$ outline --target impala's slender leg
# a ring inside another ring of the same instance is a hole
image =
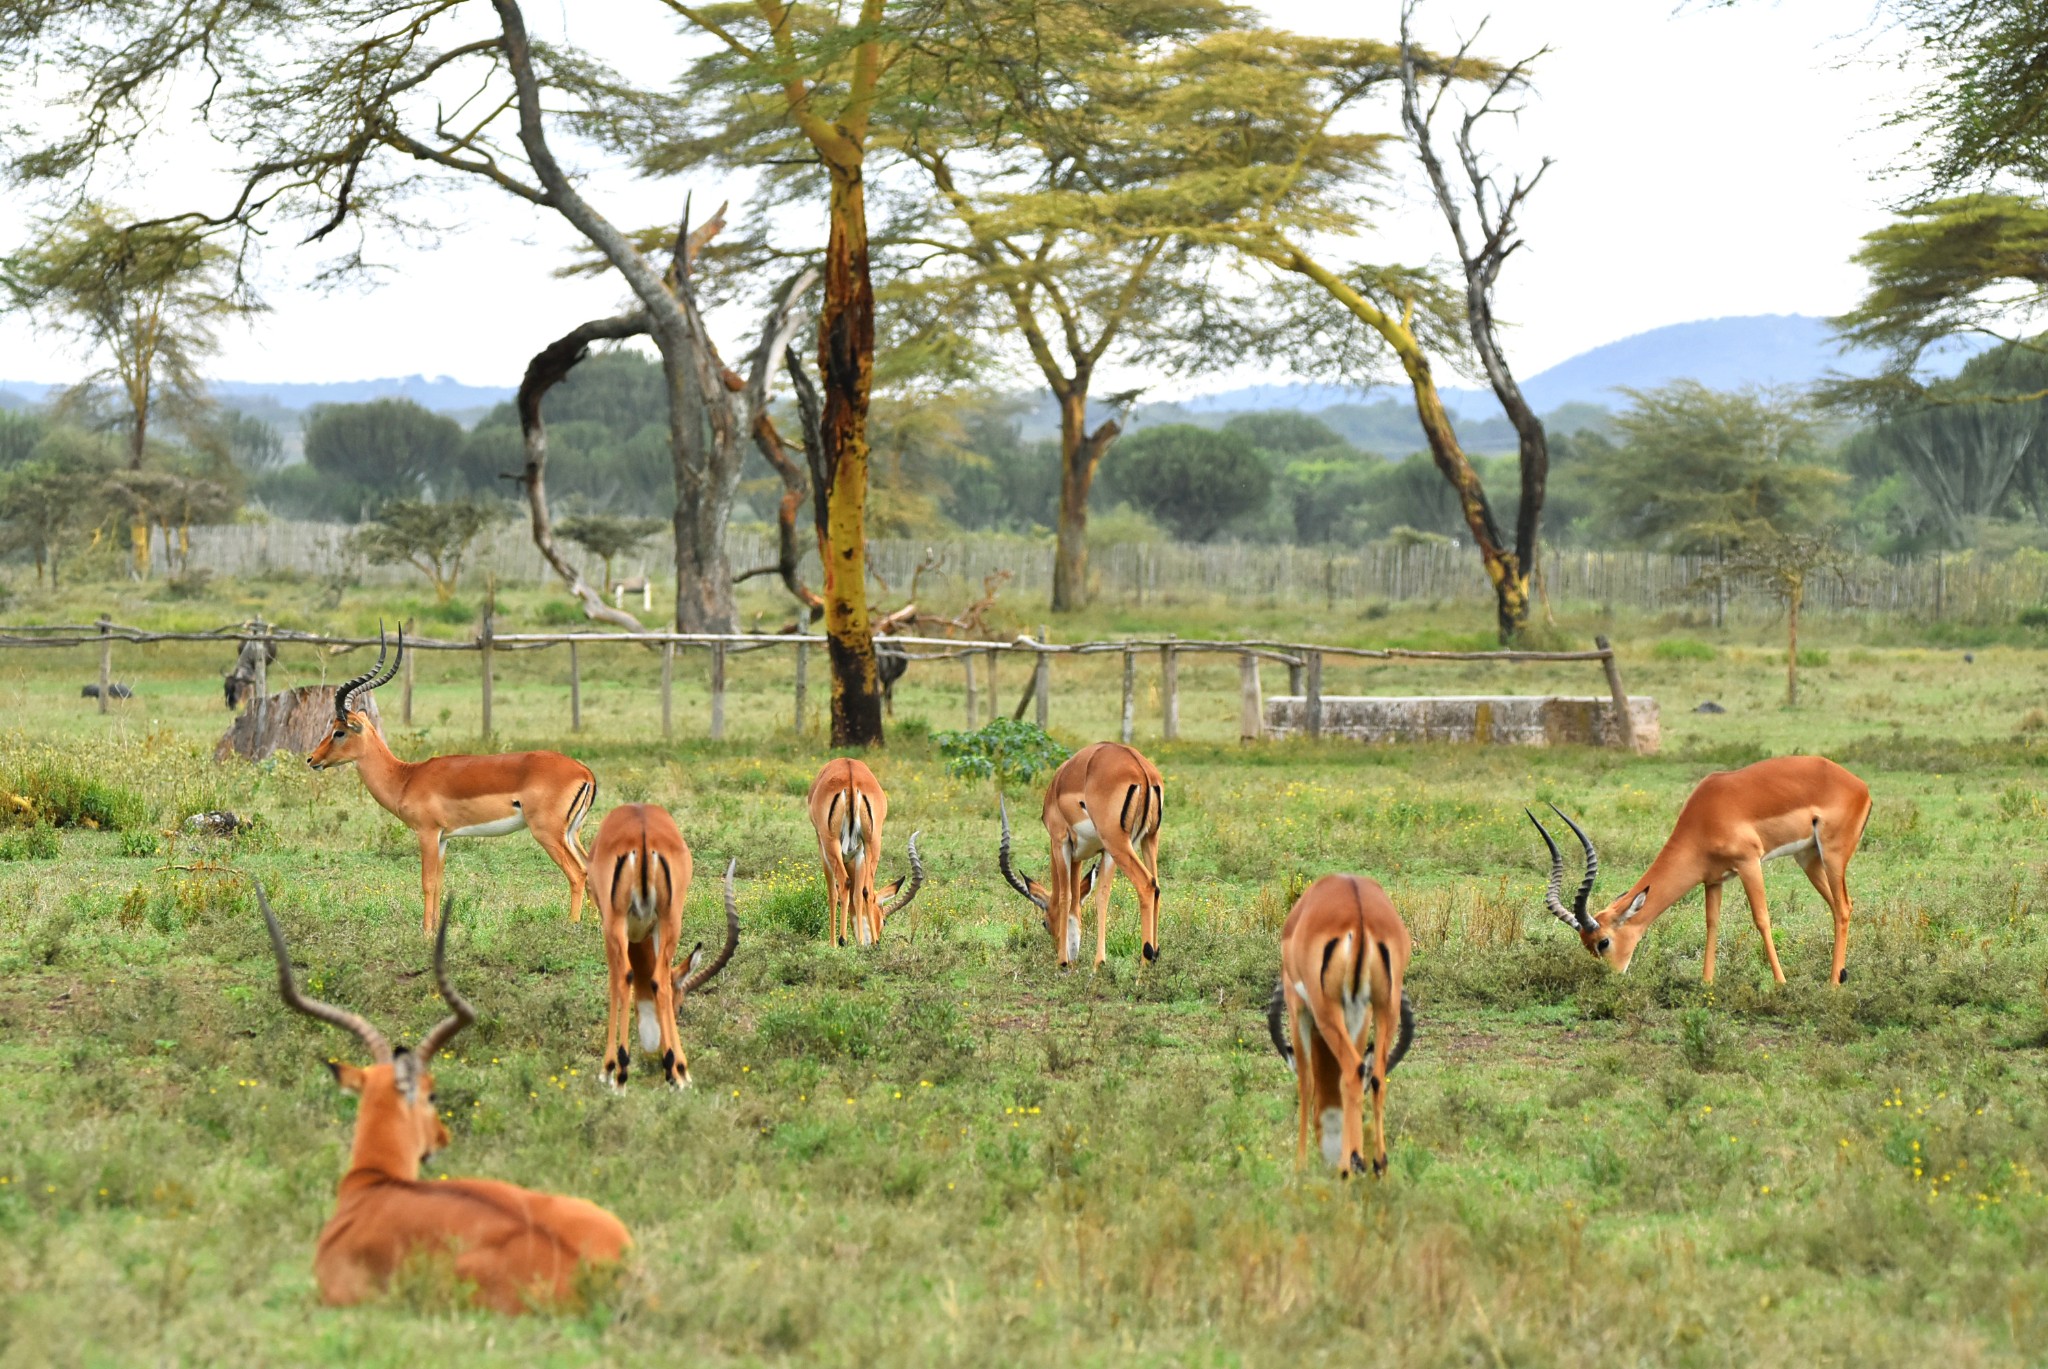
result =
[[[1785,980],[1774,943],[1766,901],[1763,875],[1760,861],[1750,857],[1737,865],[1737,873],[1743,884],[1755,925],[1762,939],[1767,958],[1775,981],[1782,984]]]
[[[1110,895],[1115,873],[1115,865],[1105,859],[1098,871],[1095,880],[1094,895],[1098,928],[1097,951],[1094,963],[1098,968],[1106,961],[1106,936],[1110,905]]]
[[[652,960],[655,967],[654,993],[661,1045],[663,1074],[670,1087],[680,1090],[690,1087],[691,1082],[686,1055],[680,1040],[675,997],[675,981],[681,934],[680,914],[682,895],[678,891],[669,914],[657,927],[652,937],[656,945]]]
[[[630,1057],[627,1045],[628,1026],[632,1013],[633,989],[631,969],[632,957],[628,941],[625,917],[614,916],[604,919],[605,948],[608,972],[608,1007],[605,1053],[602,1073],[606,1083],[615,1088],[623,1087],[627,1079]]]
[[[820,836],[821,857],[827,874],[830,927],[829,934],[830,944],[840,946],[845,944],[842,910],[848,889],[847,870],[837,848],[836,838],[830,839]]]
[[[1285,990],[1285,1001],[1294,1053],[1299,1118],[1297,1156],[1297,1169],[1305,1165],[1312,1118],[1315,1113],[1317,1063],[1312,1054],[1316,1048],[1316,1038],[1303,1021],[1304,1005],[1297,1002],[1291,990]]]
[[[1143,857],[1144,870],[1150,882],[1151,897],[1148,904],[1141,901],[1141,916],[1145,918],[1144,936],[1156,955],[1159,947],[1158,928],[1158,906],[1159,902],[1158,859],[1159,827],[1155,810],[1152,823],[1139,844]]]
[[[1703,889],[1705,912],[1705,945],[1703,971],[1703,983],[1713,984],[1715,974],[1719,924],[1723,887],[1720,881],[1709,881],[1704,884]]]
[[[1390,981],[1373,985],[1373,1053],[1370,1082],[1373,1114],[1374,1144],[1372,1167],[1375,1176],[1384,1175],[1388,1165],[1384,1117],[1390,1053],[1399,1028],[1399,987]],[[1384,980],[1389,978],[1382,972],[1373,978]]]
[[[1835,935],[1829,982],[1837,984],[1843,983],[1850,917],[1849,901],[1845,883],[1846,870],[1832,869],[1832,863],[1823,852],[1801,853],[1799,859],[1801,867],[1833,915]]]
[[[417,833],[421,858],[421,880],[424,903],[424,931],[430,937],[436,930],[445,854],[445,842],[439,829],[419,829]]]
[[[1127,876],[1138,896],[1141,912],[1142,944],[1141,953],[1145,962],[1156,960],[1158,952],[1156,934],[1157,882],[1140,856],[1129,835],[1119,827],[1113,826],[1101,834],[1106,854],[1105,861],[1111,862]]]
[[[531,826],[535,840],[564,873],[569,883],[571,902],[571,923],[580,923],[584,903],[587,878],[586,863],[572,842],[566,829],[551,833],[548,824]]]
[[[1310,1004],[1318,1035],[1334,1061],[1334,1099],[1319,1086],[1326,1114],[1334,1101],[1340,1113],[1341,1145],[1332,1162],[1344,1173],[1363,1172],[1363,1088],[1366,1065],[1336,1005],[1340,999],[1343,980],[1348,976],[1351,964],[1333,959],[1324,972],[1321,990]],[[1331,1140],[1327,1118],[1325,1122],[1325,1147],[1328,1152]],[[1362,948],[1353,947],[1353,955],[1362,953]]]
[[[1069,968],[1078,954],[1079,928],[1079,895],[1077,891],[1077,878],[1070,852],[1070,838],[1054,842],[1050,868],[1051,896],[1049,900],[1058,948],[1058,963],[1062,970]]]

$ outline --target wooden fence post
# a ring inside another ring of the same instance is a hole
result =
[[[997,666],[1001,653],[999,649],[991,648],[988,653],[987,686],[986,684],[987,715],[992,721],[1000,716],[1000,705],[998,695]]]
[[[1050,653],[1039,651],[1036,655],[1034,674],[1035,718],[1037,724],[1042,730],[1048,726],[1049,716],[1050,672]]]
[[[1604,653],[1602,664],[1609,686],[1615,713],[1616,734],[1620,745],[1634,752],[1636,745],[1629,702],[1621,680],[1615,655],[1606,637],[1600,634],[1595,640],[1597,649]]]
[[[800,639],[796,645],[794,688],[794,729],[797,735],[803,735],[805,728],[805,720],[809,643]]]
[[[1163,739],[1168,742],[1177,741],[1179,728],[1178,671],[1178,654],[1175,646],[1168,645],[1161,647]]]
[[[1262,699],[1259,658],[1255,653],[1247,652],[1240,656],[1241,693],[1240,742],[1258,741],[1263,734]]]
[[[267,682],[267,668],[270,645],[268,627],[260,616],[253,622],[258,649],[255,656],[253,685],[255,693],[256,734],[258,738],[265,736],[269,692]]]
[[[1134,737],[1135,669],[1136,651],[1127,644],[1123,652],[1122,674],[1120,739],[1126,745],[1132,744]]]
[[[722,642],[714,642],[711,647],[710,679],[711,701],[710,735],[713,740],[723,740],[725,727],[726,663],[726,645]]]
[[[1305,665],[1299,660],[1290,660],[1288,664],[1289,680],[1288,693],[1294,696],[1301,696],[1305,694]]]
[[[481,659],[481,735],[487,742],[493,733],[493,709],[494,681],[493,614],[488,606],[483,617],[479,640]]]
[[[1321,651],[1306,652],[1304,715],[1305,730],[1311,740],[1321,740],[1323,725],[1322,674],[1323,659]]]
[[[108,633],[112,622],[103,614],[97,622],[101,636],[98,690],[98,712],[103,715],[108,713],[111,682],[111,638]]]
[[[413,721],[414,674],[416,651],[405,655],[402,665],[402,690],[401,715],[403,724],[410,727]],[[416,630],[416,620],[410,620],[408,626]]]
[[[977,686],[975,666],[975,653],[970,651],[962,655],[965,679],[965,730],[972,731],[976,729],[977,699]]]
[[[580,662],[577,643],[573,640],[568,643],[570,671],[570,698],[572,718],[572,732],[581,732],[580,678]]]
[[[675,644],[671,641],[665,641],[662,646],[662,660],[660,676],[660,699],[663,740],[672,740],[672,685]]]

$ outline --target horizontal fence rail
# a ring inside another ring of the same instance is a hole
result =
[[[1353,647],[1266,640],[1214,640],[1160,637],[1055,644],[1025,635],[1006,641],[892,635],[875,637],[877,647],[915,662],[963,662],[966,727],[974,728],[978,714],[977,662],[985,663],[988,719],[999,715],[996,662],[1004,655],[1028,656],[1032,662],[1024,693],[1011,716],[1021,719],[1030,708],[1041,727],[1049,722],[1054,658],[1114,654],[1122,656],[1121,739],[1132,741],[1137,658],[1158,658],[1165,739],[1178,739],[1178,666],[1182,656],[1232,655],[1240,660],[1240,740],[1256,740],[1264,734],[1260,663],[1270,661],[1287,667],[1291,694],[1304,699],[1304,731],[1312,740],[1322,737],[1322,676],[1324,659],[1485,663],[1598,663],[1613,705],[1619,745],[1636,746],[1615,654],[1604,636],[1586,651],[1451,651]],[[482,733],[491,735],[496,654],[568,648],[571,731],[581,730],[581,654],[591,646],[636,646],[660,652],[660,726],[665,739],[674,735],[672,698],[675,654],[681,648],[706,648],[711,658],[710,738],[724,738],[727,658],[744,653],[785,649],[793,651],[796,731],[804,731],[810,654],[829,640],[815,635],[581,631],[496,633],[488,616],[475,636],[465,639],[404,636],[404,647],[416,651],[479,653]],[[93,623],[0,626],[0,651],[99,648],[99,712],[109,712],[114,647],[175,643],[300,645],[338,654],[386,644],[383,637],[310,633],[255,620],[207,629],[162,631],[117,624],[104,618]],[[402,720],[412,723],[412,673],[409,656],[402,679]],[[250,707],[264,705],[263,666],[257,665],[259,685]]]
[[[1242,544],[1119,543],[1097,547],[1090,553],[1089,576],[1095,595],[1116,602],[1142,604],[1215,600],[1290,603],[1491,603],[1492,593],[1475,552],[1459,545],[1428,544],[1325,548]],[[1839,574],[1819,571],[1809,580],[1805,611],[1968,621],[2006,621],[2019,609],[2048,602],[2048,557],[2022,554],[2003,558],[1940,553],[1912,558],[1858,557]],[[1730,576],[1719,595],[1702,580],[1715,558],[1644,552],[1545,548],[1541,566],[1542,591],[1553,601],[1650,611],[1689,609],[1743,620],[1779,613],[1778,604],[1761,577]],[[1053,551],[1050,541],[1018,535],[981,534],[950,539],[873,539],[868,550],[871,573],[884,593],[901,593],[928,561],[921,593],[950,597],[978,594],[986,577],[1008,573],[1007,594],[1035,598],[1050,593]],[[409,566],[368,566],[348,548],[352,527],[334,524],[277,521],[193,528],[188,565],[235,577],[286,572],[371,584],[400,584],[418,578]],[[502,524],[482,536],[464,566],[468,576],[496,575],[504,584],[541,584],[553,576],[521,523]],[[729,536],[730,561],[737,569],[772,564],[777,557],[772,532],[736,526]],[[665,583],[674,557],[666,530],[621,568]],[[805,551],[802,573],[814,584],[820,576],[815,550]]]

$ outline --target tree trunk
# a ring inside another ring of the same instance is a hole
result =
[[[1061,413],[1061,486],[1051,608],[1056,612],[1080,610],[1088,604],[1087,570],[1088,552],[1086,540],[1089,497],[1104,454],[1122,430],[1119,419],[1108,419],[1092,433],[1085,431],[1089,374],[1079,371],[1059,398]]]
[[[824,301],[820,330],[820,368],[824,390],[821,422],[822,456],[831,481],[819,496],[826,504],[825,619],[832,669],[832,744],[869,746],[883,743],[882,698],[866,592],[865,519],[869,458],[866,430],[874,346],[874,296],[870,276],[862,167],[831,164],[830,224],[824,275]]]
[[[1794,579],[1789,586],[1787,597],[1788,619],[1787,688],[1787,707],[1797,706],[1797,667],[1799,618],[1803,597],[1803,576]]]

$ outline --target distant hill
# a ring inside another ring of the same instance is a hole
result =
[[[1572,403],[1620,407],[1623,388],[1647,388],[1689,378],[1714,389],[1810,384],[1832,371],[1855,375],[1871,375],[1880,361],[1874,352],[1840,349],[1826,320],[1803,315],[1760,315],[1701,320],[1654,329],[1591,349],[1521,381],[1526,396],[1540,413]],[[1281,408],[1317,411],[1339,405],[1363,405],[1404,396],[1395,386],[1360,389],[1321,384],[1251,386],[1180,400],[1177,406],[1189,414]],[[1477,418],[1499,418],[1501,411],[1489,390],[1447,387],[1442,394],[1448,408]],[[1938,372],[1951,372],[1979,348],[1966,343],[1949,348],[1931,367]]]
[[[515,394],[514,387],[471,386],[444,377],[409,376],[352,381],[312,382],[277,382],[213,381],[209,386],[215,397],[234,407],[272,417],[268,410],[302,411],[319,404],[363,402],[383,398],[407,398],[435,412],[458,413],[472,411],[479,413]],[[45,384],[0,380],[0,390],[35,397],[38,403],[54,388]]]

